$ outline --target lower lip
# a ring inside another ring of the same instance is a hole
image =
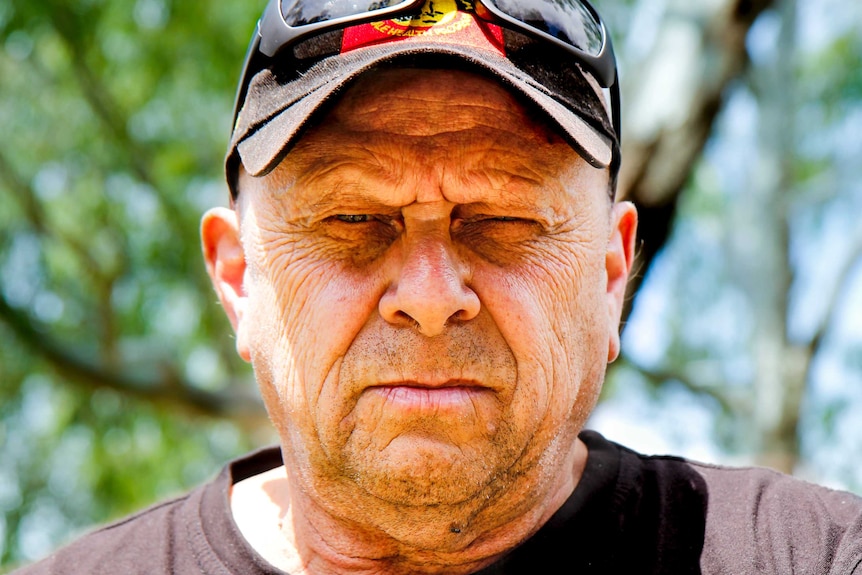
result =
[[[488,389],[471,386],[451,386],[435,388],[395,385],[397,386],[383,386],[371,388],[370,391],[383,397],[388,405],[396,408],[420,411],[437,411],[453,409],[462,409],[467,405],[472,405],[473,401],[483,394],[490,393]]]

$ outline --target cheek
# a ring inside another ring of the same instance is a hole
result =
[[[295,244],[282,242],[265,251],[267,258],[262,268],[268,270],[268,274],[255,280],[251,299],[255,304],[255,321],[252,353],[254,366],[265,397],[269,394],[268,406],[272,417],[281,428],[282,418],[294,421],[307,418],[309,413],[314,421],[333,406],[327,404],[327,394],[323,389],[326,381],[337,367],[339,361],[371,314],[375,313],[380,292],[373,269],[360,273],[330,261],[321,259],[312,251]]]
[[[604,267],[590,249],[563,253],[547,254],[515,268],[501,268],[486,266],[477,269],[474,279],[484,287],[480,296],[511,349],[518,363],[518,385],[512,412],[517,417],[529,416],[537,427],[545,420],[547,429],[554,429],[566,419],[586,413],[594,402],[603,373],[607,350],[601,346],[606,343],[603,289]]]

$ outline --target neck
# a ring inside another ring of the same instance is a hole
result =
[[[567,499],[579,481],[587,459],[587,447],[577,439],[566,452],[549,454],[534,469],[545,470],[543,474],[521,474],[509,481],[499,481],[469,500],[455,505],[393,505],[339,483],[308,489],[300,477],[281,467],[243,481],[234,486],[231,496],[232,511],[242,534],[256,551],[272,564],[292,574],[343,573],[405,574],[409,573],[450,574],[472,573],[492,563],[535,533]]]

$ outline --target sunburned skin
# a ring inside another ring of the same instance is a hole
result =
[[[257,179],[241,173],[238,212],[218,208],[205,215],[202,231],[210,273],[237,334],[238,352],[252,363],[267,406],[280,435],[286,467],[235,486],[231,502],[241,531],[267,560],[292,573],[468,573],[488,564],[539,528],[567,498],[579,480],[587,453],[576,437],[598,396],[606,365],[618,354],[618,324],[626,278],[631,264],[636,216],[629,203],[611,204],[607,197],[608,172],[591,168],[566,143],[495,82],[466,72],[398,69],[369,72],[350,88],[317,126],[308,132],[272,173]]]

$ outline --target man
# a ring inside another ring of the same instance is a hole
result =
[[[282,445],[234,463],[212,484],[96,532],[29,569],[31,573],[736,573],[862,573],[862,503],[857,497],[808,485],[766,470],[736,470],[641,456],[582,429],[599,393],[607,365],[619,352],[618,328],[625,286],[632,264],[636,216],[631,204],[612,201],[619,156],[618,98],[612,52],[599,18],[585,3],[537,3],[530,9],[507,3],[408,2],[373,11],[273,1],[261,21],[241,83],[227,169],[234,205],[206,213],[202,226],[204,254],[216,291],[235,329],[238,354],[251,363]]]

